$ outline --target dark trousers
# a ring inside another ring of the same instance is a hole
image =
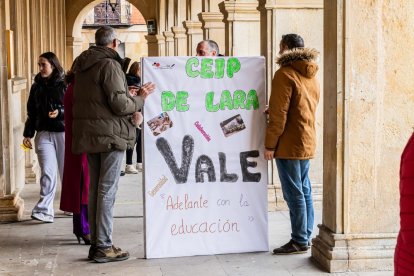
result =
[[[141,138],[141,129],[137,128],[136,129],[136,141],[135,145],[137,158],[137,163],[142,163],[142,159]],[[133,161],[132,162],[133,153],[133,149],[127,149],[126,152],[126,164],[128,165],[132,165]]]

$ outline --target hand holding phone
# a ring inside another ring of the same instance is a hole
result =
[[[24,147],[29,148],[27,149],[32,149],[32,147],[31,138],[25,137],[24,136],[23,143]]]

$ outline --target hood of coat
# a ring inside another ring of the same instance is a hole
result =
[[[75,72],[82,72],[87,70],[96,64],[104,59],[110,58],[118,61],[122,68],[123,62],[123,60],[116,51],[108,47],[102,46],[91,46],[88,50],[84,51],[80,56],[76,58],[76,63],[74,69]]]
[[[286,51],[277,58],[276,62],[280,67],[290,66],[297,71],[302,75],[308,78],[313,78],[316,74],[318,70],[318,65],[316,64],[316,60],[319,56],[319,52],[315,49],[311,48],[296,48],[291,50]]]

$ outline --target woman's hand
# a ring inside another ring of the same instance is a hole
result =
[[[264,154],[264,158],[267,160],[272,160],[274,157],[274,152],[275,154],[274,150],[269,150],[265,149]]]
[[[141,87],[138,92],[138,95],[142,97],[145,100],[147,96],[153,92],[155,88],[155,84],[149,82],[141,86]]]
[[[27,148],[32,149],[32,147],[31,138],[25,137],[24,137],[23,141],[23,145]]]
[[[59,112],[58,109],[55,109],[55,110],[48,113],[49,118],[53,118],[52,119],[57,117]]]

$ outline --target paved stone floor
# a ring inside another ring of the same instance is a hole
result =
[[[98,264],[88,260],[87,255],[89,247],[84,245],[78,245],[76,238],[72,233],[72,218],[65,215],[58,209],[60,194],[56,194],[55,207],[56,218],[54,223],[50,224],[38,222],[30,219],[30,211],[38,199],[39,186],[35,184],[27,184],[21,196],[25,201],[25,216],[23,222],[0,224],[0,275],[141,275],[161,275],[170,276],[195,275],[199,276],[206,275],[220,276],[225,275],[330,275],[321,270],[311,261],[310,253],[306,254],[286,256],[274,256],[268,252],[188,257],[144,260],[143,237],[143,219],[141,174],[137,175],[128,175],[121,177],[115,209],[115,214],[113,240],[116,245],[130,252],[131,258],[126,261],[103,264]],[[290,239],[290,224],[287,212],[270,212],[269,217],[270,248],[283,244]],[[359,273],[347,272],[333,275],[374,275],[379,276],[394,274],[391,272],[383,272]],[[316,219],[316,224],[321,222],[321,212],[317,210]]]

